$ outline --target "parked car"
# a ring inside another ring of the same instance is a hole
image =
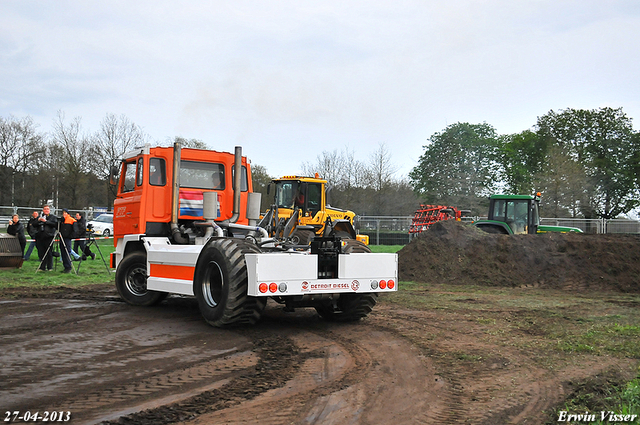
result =
[[[113,214],[100,214],[96,219],[91,221],[87,223],[87,228],[94,231],[94,236],[103,236],[108,237],[113,235]]]

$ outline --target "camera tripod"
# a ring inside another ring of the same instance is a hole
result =
[[[94,231],[92,230],[87,232],[87,236],[85,238],[85,243],[82,249],[82,253],[77,253],[81,256],[77,268],[79,272],[80,267],[86,256],[85,252],[90,251],[90,247],[93,246],[96,248],[108,273],[111,273],[111,270],[107,264],[94,236]]]
[[[69,250],[64,239],[61,235],[59,229],[56,229],[53,237],[44,255],[43,255],[38,268],[37,268],[36,272],[40,271],[44,271],[43,265],[47,266],[49,264],[44,264],[47,262],[49,253],[51,252],[52,257],[55,258],[61,257],[63,255],[67,255],[71,264],[71,270],[73,270],[73,266]],[[66,252],[63,254],[60,249],[60,244]],[[56,259],[54,267],[57,267],[57,261]],[[77,274],[77,269],[73,271]]]

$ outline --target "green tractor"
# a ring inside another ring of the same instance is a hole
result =
[[[553,232],[569,233],[570,232],[583,233],[581,229],[572,227],[541,225],[539,213],[540,193],[538,193],[534,196],[528,195],[491,195],[490,200],[488,219],[475,221],[474,225],[485,231],[490,233],[509,234],[531,234]]]

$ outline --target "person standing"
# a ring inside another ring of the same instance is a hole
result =
[[[80,212],[76,212],[77,231],[76,240],[74,241],[74,245],[73,249],[76,253],[81,254],[83,261],[90,257],[95,260],[95,254],[91,252],[86,240],[86,221]]]
[[[53,268],[53,245],[52,243],[57,231],[58,218],[53,214],[51,212],[49,205],[44,205],[41,214],[39,215],[38,222],[39,227],[36,239],[36,245],[40,262],[39,270],[51,271]]]
[[[22,256],[24,256],[24,251],[26,244],[26,238],[24,232],[24,226],[19,220],[18,214],[14,214],[10,223],[7,229],[7,233],[17,237],[19,241],[21,248]]]
[[[75,232],[73,228],[76,228],[76,220],[69,213],[68,209],[63,209],[62,221],[60,225],[60,233],[61,237],[60,252],[64,268],[63,273],[70,273],[73,269],[71,261],[71,242]]]
[[[27,226],[27,231],[31,239],[32,239],[26,252],[24,256],[24,261],[28,261],[34,248],[36,247],[36,236],[38,232],[39,226],[38,221],[39,215],[38,211],[33,211],[32,216],[29,220]]]

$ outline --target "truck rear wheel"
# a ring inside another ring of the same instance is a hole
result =
[[[122,299],[129,304],[139,306],[149,306],[157,304],[166,298],[168,294],[164,292],[152,291],[147,290],[147,267],[146,254],[141,252],[135,252],[127,255],[118,266],[115,277],[117,290]]]
[[[349,293],[341,294],[334,306],[333,302],[326,303],[316,307],[316,311],[324,320],[342,322],[356,321],[366,316],[371,312],[377,301],[377,293],[363,293],[359,294]],[[362,242],[352,239],[343,239],[344,244],[343,253],[371,253],[370,249]]]
[[[250,244],[229,239],[212,239],[203,249],[197,261],[193,290],[198,302],[200,311],[205,320],[212,326],[221,327],[239,324],[254,324],[259,320],[266,303],[266,299],[247,296],[248,279],[247,270],[244,254],[260,252],[258,248]]]

